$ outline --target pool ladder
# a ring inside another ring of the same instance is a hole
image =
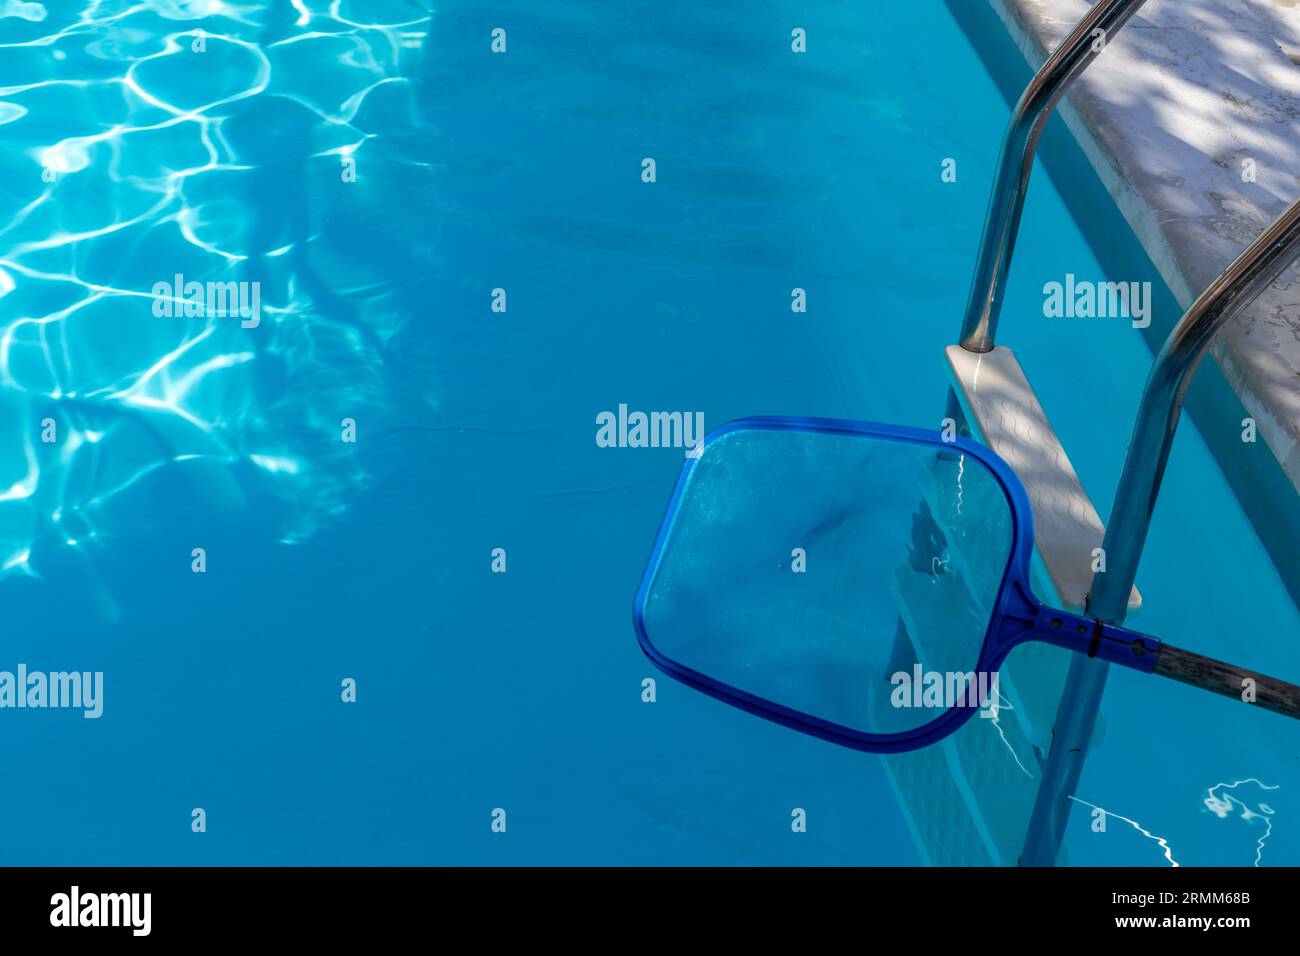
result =
[[[1012,350],[994,343],[1006,282],[1039,138],[1053,110],[1067,90],[1146,0],[1100,0],[1047,59],[1018,100],[1003,141],[959,342],[946,350],[953,382],[947,413],[966,433],[974,433],[1009,462],[1028,490],[1034,510],[1036,554],[1060,600],[1099,620],[1119,624],[1141,601],[1134,582],[1189,382],[1217,333],[1280,275],[1300,250],[1300,200],[1293,204],[1202,293],[1181,318],[1158,353],[1144,387],[1107,528],[1103,527]],[[1092,737],[1108,670],[1106,662],[1072,654],[1019,863],[1047,867],[1057,862],[1072,801]],[[1093,547],[1103,548],[1105,571],[1092,572]]]

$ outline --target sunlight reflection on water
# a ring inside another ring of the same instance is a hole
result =
[[[428,238],[403,239],[428,224],[394,215],[376,225],[374,208],[393,209],[394,183],[432,174],[427,164],[393,155],[388,134],[420,126],[409,83],[431,21],[426,5],[414,2],[249,4],[209,0],[88,3],[82,8],[0,1],[0,125],[0,408],[0,573],[39,573],[39,547],[106,548],[115,528],[114,500],[144,477],[177,463],[219,470],[238,483],[233,508],[268,489],[284,506],[271,532],[284,542],[300,540],[347,505],[369,477],[340,437],[342,418],[372,421],[406,400],[429,406],[431,399],[388,348],[412,309],[389,277],[410,275],[415,248],[428,255]],[[199,282],[258,283],[262,319],[254,329],[229,316],[156,317],[154,287],[178,274]]]

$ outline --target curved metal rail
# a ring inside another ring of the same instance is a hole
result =
[[[1072,82],[1088,67],[1146,0],[1103,0],[1095,5],[1043,64],[1021,96],[1004,137],[959,342],[967,351],[986,352],[992,349],[1014,247],[1039,137],[1053,110]]]
[[[1158,354],[1144,388],[1103,543],[1109,570],[1094,575],[1087,603],[1088,615],[1114,624],[1125,620],[1129,590],[1133,585],[1190,381],[1217,333],[1268,286],[1300,253],[1300,203],[1298,199],[1203,292],[1179,321]],[[1060,848],[1069,811],[1068,798],[1075,792],[1083,765],[1083,755],[1091,737],[1106,673],[1105,665],[1088,669],[1097,662],[1081,658],[1077,673],[1073,662],[1070,680],[1079,684],[1073,700],[1062,702],[1053,736],[1053,750],[1069,755],[1047,763],[1031,820],[1021,861],[1025,865],[1054,865]]]
[[[1300,200],[1296,201],[1215,280],[1183,315],[1160,350],[1145,384],[1103,545],[1107,554],[1108,571],[1094,576],[1087,607],[1090,616],[1116,624],[1125,618],[1127,593],[1134,580],[1189,383],[1215,336],[1289,266],[1300,252]]]

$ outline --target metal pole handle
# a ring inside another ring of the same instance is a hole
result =
[[[1257,705],[1292,718],[1300,718],[1300,686],[1282,681],[1163,643],[1157,656],[1153,673],[1232,698]]]

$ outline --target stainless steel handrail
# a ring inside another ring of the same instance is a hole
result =
[[[1156,358],[1144,388],[1103,543],[1108,569],[1094,575],[1087,603],[1087,614],[1098,619],[1119,624],[1126,616],[1128,595],[1133,585],[1190,381],[1217,333],[1300,255],[1300,203],[1298,199],[1201,294],[1174,328]],[[1053,735],[1053,750],[1066,754],[1045,766],[1021,861],[1024,865],[1053,865],[1059,852],[1069,811],[1068,797],[1076,791],[1106,675],[1106,667],[1081,657],[1072,662],[1069,682],[1075,688],[1071,699],[1062,703]]]
[[[995,182],[991,195],[959,343],[969,351],[986,352],[993,348],[1006,283],[1039,137],[1053,110],[1072,82],[1085,70],[1146,0],[1103,0],[1095,5],[1048,58],[1020,97],[1003,139]]]
[[[1127,595],[1133,584],[1189,383],[1215,336],[1292,263],[1300,251],[1300,200],[1296,201],[1203,292],[1179,321],[1158,354],[1145,385],[1103,544],[1107,559],[1107,571],[1094,575],[1087,606],[1089,616],[1109,622],[1123,622],[1127,608]]]

